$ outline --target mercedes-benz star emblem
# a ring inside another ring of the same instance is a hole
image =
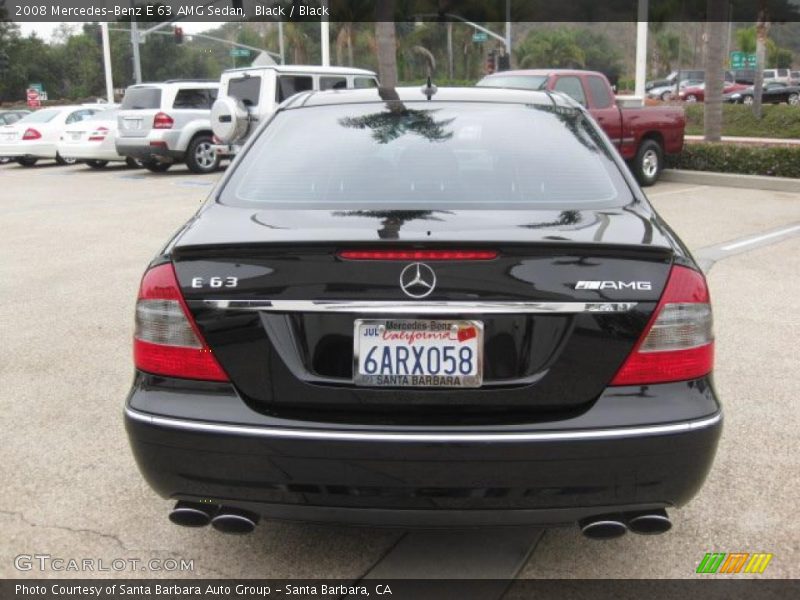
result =
[[[434,272],[431,267],[423,263],[412,263],[405,267],[401,273],[400,278],[400,285],[402,290],[409,296],[413,298],[423,298],[431,294],[435,287],[436,283],[436,277]]]

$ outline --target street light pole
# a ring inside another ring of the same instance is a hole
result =
[[[110,103],[114,103],[113,81],[110,49],[108,27],[108,22],[100,22],[104,65],[107,101]]]
[[[138,25],[134,16],[131,19],[131,30],[130,28],[133,60],[134,79],[137,84],[142,84],[141,64],[139,42],[139,34]]]
[[[647,52],[648,30],[648,0],[638,0],[637,30],[636,43],[635,82],[635,97],[640,98],[645,98],[645,91],[647,68]]]

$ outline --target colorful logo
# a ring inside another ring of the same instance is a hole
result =
[[[732,574],[741,572],[754,574],[757,573],[763,573],[774,555],[770,553],[718,553],[706,553],[696,570],[697,574]]]

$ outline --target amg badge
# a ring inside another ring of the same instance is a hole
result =
[[[575,290],[602,290],[606,289],[625,290],[633,290],[648,291],[652,290],[652,285],[650,281],[618,281],[580,280],[575,285]]]

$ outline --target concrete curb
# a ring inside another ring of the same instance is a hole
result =
[[[659,180],[666,182],[685,183],[689,184],[739,188],[764,190],[796,193],[800,193],[800,179],[779,177],[696,171],[672,169],[664,169]]]

